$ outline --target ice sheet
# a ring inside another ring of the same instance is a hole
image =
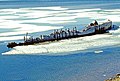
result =
[[[118,45],[120,45],[120,37],[118,36],[116,36],[105,34],[101,35],[96,35],[83,37],[77,38],[66,40],[59,41],[45,44],[38,45],[37,43],[37,45],[21,46],[14,47],[11,51],[4,53],[3,54],[3,55],[10,54],[36,54],[43,55],[47,54],[52,55],[50,54],[55,55],[59,55],[59,53],[63,53],[68,52],[77,51],[84,50],[92,48],[107,46]],[[95,51],[95,53],[99,53],[102,51]]]
[[[1,9],[0,12],[0,28],[18,28],[18,30],[14,30],[14,32],[8,32],[2,33],[0,34],[1,36],[4,35],[4,36],[17,35],[22,33],[23,34],[27,32],[31,33],[36,32],[44,31],[54,29],[58,29],[62,27],[58,26],[58,25],[62,25],[62,26],[66,24],[66,23],[68,24],[78,22],[80,22],[76,20],[81,18],[98,19],[109,19],[113,21],[114,22],[120,22],[120,18],[119,13],[120,15],[120,9],[115,9],[117,10],[112,9],[110,10],[97,8],[89,9],[71,9],[64,7],[59,7],[55,6],[57,7],[43,7],[27,8],[11,9]],[[44,29],[42,30],[38,30],[38,28],[40,29]],[[37,23],[37,25],[33,24],[36,23]],[[43,24],[44,22],[44,26]],[[53,25],[54,23],[54,27]]]

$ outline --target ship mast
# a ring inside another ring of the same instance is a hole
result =
[[[24,42],[26,42],[27,41],[28,31],[24,37]]]

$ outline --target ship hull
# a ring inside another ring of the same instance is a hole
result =
[[[37,39],[31,41],[30,39],[30,41],[26,41],[22,43],[18,43],[18,44],[14,42],[13,43],[9,43],[7,46],[8,48],[12,48],[16,46],[32,45],[35,44],[39,43],[48,42],[57,41],[67,39],[80,37],[89,36],[97,34],[100,34],[107,33],[107,30],[110,30],[112,27],[112,21],[108,21],[110,22],[106,22],[102,24],[94,26],[89,26],[85,28],[85,29],[74,34],[72,33],[71,35],[65,36],[65,35],[61,37],[59,37],[48,39],[37,40]]]

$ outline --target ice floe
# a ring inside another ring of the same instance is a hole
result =
[[[71,9],[67,7],[63,7],[58,6],[54,7],[42,7],[26,8],[10,9],[1,9],[0,12],[0,28],[19,28],[16,30],[13,31],[15,32],[9,32],[1,33],[0,35],[8,36],[13,35],[23,34],[27,32],[31,33],[45,31],[53,29],[57,29],[62,28],[57,25],[61,25],[64,26],[67,22],[68,26],[70,23],[78,23],[80,22],[76,20],[79,19],[83,18],[94,19],[110,19],[114,22],[120,22],[120,18],[119,13],[120,15],[120,9],[109,9],[111,10],[105,9],[96,8],[90,9]],[[83,21],[79,23],[84,23],[89,24],[84,21]],[[37,25],[35,24],[33,23],[37,23]],[[44,25],[42,24],[45,23]],[[40,30],[37,29],[39,28]],[[54,23],[54,27],[53,25]]]
[[[48,54],[57,55],[60,53],[70,52],[75,51],[79,51],[88,49],[93,48],[107,46],[116,45],[120,45],[120,37],[116,37],[112,35],[104,34],[102,35],[98,35],[83,37],[71,39],[59,41],[45,44],[30,45],[28,46],[19,46],[15,47],[11,50],[9,52],[3,53],[3,55],[10,54],[37,54],[44,55]],[[104,51],[102,51],[95,51],[95,53],[100,53]]]

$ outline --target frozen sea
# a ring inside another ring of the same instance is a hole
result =
[[[117,73],[120,73],[120,5],[120,0],[98,0],[100,1],[94,0],[85,1],[79,0],[70,0],[72,1],[66,0],[39,0],[31,1],[33,0],[17,1],[12,1],[0,1],[0,81],[103,81],[108,78]],[[30,36],[38,36],[42,34],[48,34],[55,29],[59,29],[64,28],[62,29],[77,27],[78,30],[82,29],[85,26],[92,21],[96,20],[100,23],[104,22],[107,18],[113,21],[113,25],[115,25],[116,29],[110,31],[106,34],[96,35],[60,41],[47,44],[37,45],[24,46],[20,46],[10,49],[9,50],[6,46],[8,42],[14,41],[18,42],[23,41],[23,37],[27,31]]]

